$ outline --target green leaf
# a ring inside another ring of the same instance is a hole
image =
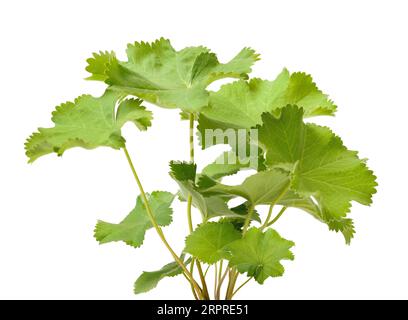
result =
[[[327,128],[303,122],[303,110],[295,106],[284,107],[279,118],[269,114],[263,115],[263,124],[259,129],[259,140],[266,150],[266,164],[270,167],[279,167],[292,171],[293,177],[292,189],[302,197],[313,197],[319,205],[322,213],[322,219],[334,230],[344,231],[346,240],[353,234],[351,222],[343,219],[349,211],[351,204],[353,200],[365,205],[369,205],[377,184],[372,171],[367,168],[365,161],[358,158],[357,152],[348,150],[339,138]]]
[[[224,258],[225,254],[224,247],[234,241],[241,237],[240,231],[239,233],[232,224],[227,222],[210,222],[201,225],[192,232],[186,239],[186,243],[185,252],[189,253],[205,263],[212,264]]]
[[[194,181],[196,180],[196,165],[191,163],[173,161],[169,163],[171,169],[170,176],[179,184],[181,195],[185,200],[190,194],[192,197],[192,204],[201,212],[204,222],[212,218],[221,216],[228,217],[232,217],[240,219],[244,219],[246,217],[236,213],[228,208],[227,202],[229,197],[217,196],[205,196],[200,193]]]
[[[160,270],[148,272],[143,272],[141,276],[137,279],[134,285],[134,293],[137,294],[147,292],[155,288],[162,279],[166,277],[173,277],[182,274],[182,270],[178,263],[174,262],[164,265]],[[191,258],[184,262],[187,266],[191,262]],[[179,258],[184,261],[184,254]]]
[[[327,215],[324,215],[318,203],[310,197],[302,197],[297,194],[293,191],[289,190],[279,202],[278,204],[286,207],[290,207],[297,208],[309,213],[315,218],[321,222],[326,223],[329,229],[337,232],[341,232],[345,238],[346,244],[350,244],[352,238],[353,238],[355,231],[352,219],[346,218],[334,218]]]
[[[289,175],[281,170],[272,169],[265,171],[259,172],[245,179],[241,185],[236,185],[232,186],[223,184],[204,176],[201,177],[199,183],[200,191],[206,195],[228,195],[239,196],[245,198],[254,206],[262,204],[274,204],[280,200],[288,190],[290,185]]]
[[[102,51],[98,52],[100,53],[93,53],[93,57],[87,59],[88,66],[87,64],[86,71],[87,71],[92,74],[86,79],[89,80],[93,80],[104,81],[108,78],[107,77],[105,73],[107,69],[107,65],[114,59],[116,59],[116,56],[114,52]]]
[[[51,128],[40,128],[28,138],[25,147],[27,156],[31,162],[44,155],[54,152],[61,156],[67,149],[75,147],[82,147],[87,149],[91,149],[102,146],[106,146],[116,149],[123,147],[125,141],[121,134],[121,127],[128,121],[135,123],[140,129],[145,130],[150,124],[152,117],[151,112],[145,110],[141,104],[141,100],[126,100],[121,103],[116,114],[115,109],[116,103],[122,97],[118,93],[107,90],[103,96],[97,98],[89,95],[84,95],[79,97],[73,102],[68,102],[58,106],[52,114],[52,120],[56,125]]]
[[[143,244],[145,233],[147,230],[153,227],[151,223],[142,200],[140,196],[138,196],[135,207],[128,215],[125,219],[118,224],[110,223],[102,221],[98,221],[94,233],[96,240],[101,244],[116,241],[123,241],[127,244],[137,248]],[[171,204],[174,199],[174,195],[168,192],[156,191],[149,195],[148,196],[148,201],[155,219],[160,226],[168,226],[172,221],[172,212]]]
[[[232,211],[237,214],[241,216],[242,217],[236,218],[238,217],[230,217],[226,216],[219,220],[222,221],[232,223],[237,230],[241,232],[242,232],[244,224],[245,224],[245,219],[249,213],[251,209],[251,204],[247,201],[235,207],[229,209]],[[253,208],[251,216],[251,220],[261,223],[261,220],[258,211],[254,209]]]
[[[255,78],[248,81],[240,80],[233,83],[222,86],[220,91],[210,93],[210,102],[209,107],[205,108],[202,112],[205,117],[201,119],[204,123],[200,121],[200,129],[213,128],[218,126],[232,128],[249,128],[262,123],[261,115],[265,112],[278,112],[279,109],[289,104],[295,104],[304,108],[306,117],[321,115],[333,115],[336,109],[336,107],[331,100],[317,88],[310,75],[298,72],[290,74],[285,68],[280,75],[273,81],[262,80]],[[208,122],[216,122],[211,124]]]
[[[283,238],[273,229],[268,229],[264,234],[258,228],[250,228],[243,238],[233,242],[226,246],[226,249],[229,253],[229,257],[230,265],[237,268],[240,273],[247,273],[247,277],[253,277],[258,283],[263,284],[268,277],[275,277],[282,276],[284,272],[284,268],[280,261],[283,260],[293,260],[294,256],[290,250],[294,243]]]
[[[121,127],[127,122],[133,122],[137,128],[142,131],[147,130],[147,128],[151,126],[152,114],[151,112],[146,110],[142,105],[141,107],[142,100],[136,99],[128,99],[121,102],[118,108],[116,117],[117,125]]]
[[[122,62],[116,59],[111,59],[105,73],[107,77],[106,82],[117,90],[136,96],[150,102],[166,108],[179,108],[187,112],[196,112],[208,105],[208,93],[205,89],[210,83],[218,79],[229,77],[235,78],[244,77],[251,71],[252,64],[259,58],[252,49],[245,48],[234,58],[226,64],[221,64],[214,53],[211,53],[206,47],[190,47],[177,51],[172,47],[169,40],[161,38],[152,43],[138,42],[128,45],[127,52],[128,62]]]

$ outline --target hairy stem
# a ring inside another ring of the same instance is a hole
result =
[[[143,187],[134,166],[129,153],[125,146],[123,149],[132,172],[140,191],[142,199],[146,209],[146,211],[152,224],[163,243],[171,254],[175,261],[179,265],[190,282],[194,287],[197,293],[200,295],[202,294],[200,288],[187,268],[183,262],[171,247],[165,237],[163,232],[161,228],[158,224],[154,216]]]

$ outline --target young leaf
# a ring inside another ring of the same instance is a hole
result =
[[[192,232],[186,239],[186,246],[184,251],[192,255],[205,263],[212,264],[224,258],[225,254],[224,247],[237,239],[241,238],[241,234],[235,228],[231,223],[225,222],[210,222],[201,225]]]
[[[254,206],[262,204],[273,204],[280,200],[288,190],[290,185],[289,175],[281,170],[272,169],[265,171],[259,172],[245,179],[241,185],[230,186],[220,183],[205,176],[201,176],[199,183],[200,190],[203,194],[212,195],[228,195],[239,196],[245,198]]]
[[[137,279],[134,285],[134,293],[137,294],[147,292],[155,288],[162,279],[166,277],[173,277],[182,274],[182,270],[178,263],[174,262],[164,265],[160,270],[148,272],[143,272],[141,276]],[[191,262],[191,258],[184,262],[184,254],[180,257],[186,266]]]
[[[205,89],[210,83],[218,79],[229,77],[235,78],[244,77],[251,71],[252,64],[258,59],[258,55],[251,49],[245,48],[234,58],[226,64],[221,64],[214,53],[203,47],[190,47],[177,51],[172,47],[169,40],[161,38],[152,43],[138,42],[128,45],[127,52],[128,62],[122,62],[116,59],[111,59],[105,71],[107,83],[122,92],[140,97],[145,100],[166,108],[179,108],[187,112],[196,112],[208,105],[208,93]]]
[[[283,238],[274,230],[270,229],[263,233],[258,228],[250,228],[243,238],[233,242],[226,246],[226,249],[229,253],[229,257],[230,265],[236,267],[240,273],[247,273],[247,277],[254,277],[257,282],[261,284],[269,277],[273,277],[282,276],[284,272],[284,268],[280,262],[282,260],[293,260],[294,256],[290,250],[294,243]]]
[[[121,103],[118,109],[118,114],[115,113],[115,108],[117,101],[122,97],[117,93],[107,89],[103,96],[97,98],[89,95],[84,95],[79,97],[73,102],[68,102],[58,106],[52,114],[52,120],[56,125],[51,128],[40,128],[28,138],[25,146],[26,154],[31,162],[44,155],[54,152],[61,156],[67,149],[75,147],[82,147],[88,149],[92,149],[101,146],[107,146],[116,149],[123,147],[125,141],[121,134],[121,127],[128,121],[135,123],[140,129],[145,130],[150,124],[152,117],[151,112],[145,110],[141,104],[142,100],[126,100]]]
[[[348,212],[353,200],[365,205],[369,205],[376,186],[375,177],[367,167],[364,161],[359,159],[356,152],[348,150],[343,144],[341,140],[327,128],[303,122],[303,110],[295,106],[288,106],[282,109],[281,116],[277,118],[270,114],[263,114],[263,124],[259,129],[259,140],[266,150],[266,164],[270,167],[279,167],[292,170],[293,174],[292,188],[302,197],[314,196],[321,208],[323,220],[328,223],[330,228],[335,230],[344,231],[346,239],[352,235],[352,223],[343,219]]]
[[[336,107],[330,99],[317,88],[310,75],[303,73],[298,73],[289,74],[288,70],[284,69],[278,77],[273,81],[262,80],[256,78],[248,81],[240,80],[230,84],[223,85],[219,91],[210,93],[210,105],[202,111],[203,115],[207,118],[207,123],[200,122],[200,130],[217,126],[216,124],[210,125],[208,122],[217,122],[229,128],[249,128],[262,123],[261,115],[265,112],[273,112],[278,110],[288,104],[295,104],[304,108],[306,117],[321,115],[333,115],[336,109]]]
[[[101,244],[116,241],[123,241],[127,244],[137,248],[141,246],[144,240],[145,231],[153,227],[151,223],[142,200],[140,196],[138,196],[135,207],[121,223],[115,224],[102,221],[98,221],[94,233],[96,240]],[[174,199],[174,195],[168,192],[156,191],[149,195],[148,196],[148,201],[157,222],[160,226],[168,226],[172,221],[172,212],[171,204]]]

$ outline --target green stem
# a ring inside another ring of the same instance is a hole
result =
[[[190,283],[192,292],[194,297],[196,300],[200,300],[192,283]],[[190,272],[193,276],[194,265],[195,261],[195,258],[192,258],[190,266]],[[200,290],[201,292],[201,287]]]
[[[194,115],[195,114],[191,113],[189,115],[189,136],[190,154],[190,159],[193,163],[194,161]]]
[[[219,300],[221,295],[221,291],[222,285],[223,284],[226,277],[229,271],[228,265],[227,268],[226,268],[224,273],[220,279],[218,283],[217,294],[217,299]]]
[[[265,223],[261,228],[262,231],[263,229],[272,225],[282,216],[285,211],[286,211],[287,207],[282,207],[278,214],[276,216],[273,220],[269,222],[265,221]]]
[[[204,300],[208,300],[210,299],[209,296],[208,288],[206,282],[204,274],[202,269],[201,264],[197,259],[196,261],[197,269],[199,274],[202,285],[202,292],[203,298]]]
[[[233,292],[233,286],[235,275],[235,267],[234,269],[230,269],[228,275],[229,275],[229,279],[226,292],[225,300],[230,300]]]
[[[249,278],[236,289],[232,294],[231,298],[233,298],[234,295],[243,287],[254,277],[251,277]]]
[[[201,291],[200,288],[194,279],[192,275],[186,267],[182,261],[171,247],[165,237],[163,232],[161,228],[158,224],[154,216],[146,195],[140,180],[134,166],[129,153],[125,146],[123,149],[132,172],[140,191],[142,199],[146,209],[149,219],[163,243],[171,254],[174,259],[181,268],[197,292],[201,295]]]
[[[219,299],[217,299],[217,295],[218,279],[219,279],[218,274],[220,271],[218,270],[217,263],[215,263],[214,266],[214,276],[215,274],[214,283],[214,299],[217,300]]]
[[[206,277],[211,266],[212,265],[208,265],[204,273],[204,277]]]
[[[248,228],[253,214],[254,208],[254,207],[255,206],[251,205],[248,212],[243,228],[243,230],[242,234],[245,235],[245,232],[246,234]]]
[[[190,158],[190,162],[194,164],[194,114],[190,112],[189,117],[189,138]],[[200,262],[196,259],[196,264],[202,285],[202,291],[204,300],[205,299],[209,299],[209,295],[207,286]],[[192,211],[192,198],[191,194],[189,194],[187,200],[187,217],[188,221],[189,231],[191,233],[193,232]]]
[[[194,164],[194,114],[190,113],[189,118],[189,138],[190,158],[190,162]],[[191,234],[193,230],[192,213],[192,198],[191,194],[189,194],[187,200],[187,215],[189,231]]]
[[[269,207],[268,215],[267,216],[264,223],[261,227],[261,231],[264,228],[269,221],[272,215],[274,206],[272,203]]]

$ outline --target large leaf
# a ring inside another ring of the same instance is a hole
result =
[[[31,162],[44,155],[54,152],[61,156],[65,150],[75,147],[82,147],[88,149],[92,149],[101,146],[107,146],[116,149],[123,147],[125,141],[121,134],[121,127],[128,121],[135,123],[139,129],[144,130],[150,125],[152,114],[141,105],[141,100],[125,100],[120,104],[116,114],[116,104],[121,95],[108,89],[103,96],[97,98],[89,95],[84,95],[79,97],[73,102],[68,102],[58,106],[52,114],[52,120],[56,125],[51,128],[40,128],[28,138],[25,146],[26,154]]]
[[[224,258],[226,254],[224,250],[225,246],[236,240],[241,238],[241,233],[235,228],[233,224],[226,222],[209,222],[201,225],[192,232],[186,239],[186,246],[184,251],[192,255],[205,263],[212,264]]]
[[[100,80],[104,80],[118,90],[138,97],[166,108],[180,108],[184,111],[195,112],[208,105],[208,93],[205,88],[212,82],[218,79],[229,77],[234,78],[245,77],[251,70],[252,64],[258,59],[258,55],[251,49],[245,48],[230,61],[224,64],[220,63],[215,54],[204,47],[188,47],[177,52],[167,40],[162,38],[151,43],[136,42],[127,46],[127,62],[121,62],[112,55],[103,53],[99,56],[94,56],[94,60],[90,60],[93,64],[97,64],[98,68],[89,66],[88,71],[93,72],[97,70],[90,78]],[[101,77],[100,65],[104,65],[105,69]]]
[[[289,175],[281,170],[272,169],[265,171],[259,172],[245,179],[241,185],[234,185],[232,186],[223,184],[206,176],[202,176],[199,182],[200,191],[204,194],[209,195],[215,195],[238,196],[246,199],[254,206],[262,204],[275,204],[283,197],[288,190],[290,185],[290,180]]]
[[[321,115],[333,115],[336,109],[336,107],[328,97],[317,88],[310,75],[298,72],[291,74],[285,68],[278,77],[273,81],[262,80],[255,78],[248,81],[240,80],[233,83],[222,86],[219,91],[211,93],[209,107],[205,108],[202,112],[204,116],[200,118],[200,123],[199,128],[203,135],[205,129],[224,128],[244,128],[248,129],[263,122],[261,118],[263,112],[275,112],[288,104],[295,104],[304,108],[306,117]]]
[[[116,241],[124,241],[125,243],[134,247],[140,247],[144,240],[145,232],[149,229],[153,227],[150,220],[141,197],[139,196],[137,199],[135,208],[131,211],[125,219],[118,224],[110,223],[103,221],[98,221],[94,233],[95,238],[101,244]],[[149,195],[148,196],[148,201],[155,219],[160,226],[168,226],[172,221],[172,212],[171,204],[174,199],[174,195],[168,192],[156,191]]]
[[[179,264],[175,262],[170,263],[165,265],[160,270],[147,272],[147,271],[143,272],[139,278],[136,281],[134,285],[134,293],[137,294],[147,292],[155,288],[162,279],[168,277],[173,277],[182,274],[182,269]],[[184,262],[185,265],[190,264],[191,258]],[[184,254],[179,258],[184,261]]]
[[[364,160],[359,159],[357,152],[348,150],[339,138],[327,128],[303,122],[303,109],[293,106],[283,108],[280,116],[276,117],[270,114],[263,114],[263,124],[259,129],[259,141],[266,151],[266,164],[270,167],[279,167],[292,171],[293,177],[292,189],[299,195],[304,198],[312,196],[319,204],[323,220],[328,224],[330,228],[344,233],[347,240],[352,234],[352,221],[344,218],[349,211],[353,200],[365,205],[370,205],[372,196],[375,192],[376,182],[372,171],[368,169]]]
[[[284,269],[280,261],[285,259],[292,260],[295,258],[290,250],[294,243],[283,238],[273,229],[269,229],[264,233],[256,228],[250,228],[243,238],[233,242],[226,246],[226,249],[229,253],[229,257],[230,265],[236,267],[240,273],[247,273],[248,277],[253,277],[258,283],[263,284],[268,277],[275,277],[283,275]]]

